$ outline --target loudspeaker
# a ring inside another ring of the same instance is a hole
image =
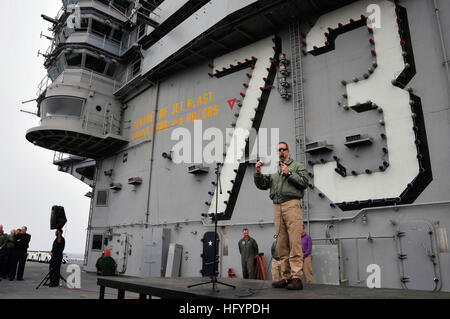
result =
[[[62,229],[65,224],[66,224],[67,220],[65,214],[64,207],[56,205],[52,207],[51,213],[50,224],[50,228],[51,230],[56,229]]]

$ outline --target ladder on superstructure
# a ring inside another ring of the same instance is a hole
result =
[[[305,120],[304,99],[303,84],[302,61],[302,56],[300,44],[301,43],[300,34],[300,25],[298,21],[295,21],[289,26],[290,42],[292,59],[291,63],[292,75],[292,96],[294,116],[295,126],[296,150],[296,160],[307,166],[306,161],[306,141]],[[308,214],[308,192],[306,189],[303,202],[303,212],[304,216]]]

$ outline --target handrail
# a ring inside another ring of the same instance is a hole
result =
[[[64,5],[62,6],[61,7],[58,12],[55,19],[59,21],[59,20],[66,11],[66,9]]]
[[[107,8],[111,9],[111,11],[120,15],[124,18],[129,19],[129,18],[126,14],[128,10],[128,9],[116,4],[112,4],[112,1],[109,2],[109,4],[106,4],[100,1],[96,0],[91,0],[90,2],[92,7],[94,6],[94,2],[103,6]],[[79,5],[84,3],[79,3],[82,2],[87,2],[89,1],[84,1],[82,0],[78,2]]]
[[[79,35],[87,34],[87,37],[91,36],[102,40],[102,44],[103,45],[98,48],[105,49],[106,42],[107,43],[119,48],[119,55],[121,54],[121,50],[123,50],[123,41],[119,41],[109,37],[106,35],[101,33],[94,30],[82,30],[78,29],[80,30],[75,30],[71,33],[70,37],[74,34]],[[54,42],[55,41],[53,41],[47,50],[46,53],[48,55],[52,52],[55,47]],[[63,41],[59,42],[59,44],[66,44],[68,38]]]
[[[55,151],[54,154],[53,160],[53,164],[58,164],[56,163],[64,161],[69,160],[83,160],[87,158],[75,155],[74,155],[67,153]]]
[[[83,117],[82,128],[86,130],[90,130],[105,136],[109,134],[112,134],[121,136],[120,124],[120,120],[115,118],[114,115],[106,113],[102,115],[92,112],[87,112]]]
[[[48,74],[46,74],[43,79],[42,79],[38,85],[38,90],[36,95],[39,97],[44,92],[45,92],[48,86],[51,79],[50,78]]]
[[[141,75],[141,69],[139,66],[139,71],[134,74],[133,75],[133,70],[136,64],[143,62],[139,59],[127,67],[127,69],[116,78],[123,78],[120,80],[115,80],[114,83],[114,92],[116,92],[124,87],[130,82],[136,78],[140,75]]]

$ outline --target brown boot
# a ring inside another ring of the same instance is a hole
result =
[[[303,285],[301,279],[299,278],[293,278],[291,282],[288,284],[286,288],[289,290],[301,290],[303,289]]]
[[[289,279],[287,280],[283,279],[279,281],[277,281],[272,283],[272,287],[277,288],[285,288],[287,287],[291,280]]]

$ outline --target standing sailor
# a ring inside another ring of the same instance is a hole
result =
[[[239,241],[238,245],[241,256],[241,262],[242,266],[243,278],[248,279],[255,279],[254,268],[255,259],[254,258],[258,253],[258,246],[256,240],[249,236],[249,232],[246,227],[243,231],[243,238]]]
[[[274,216],[275,230],[278,235],[277,240],[281,265],[282,279],[272,284],[274,288],[286,288],[292,290],[301,290],[303,287],[301,279],[303,275],[303,255],[300,234],[303,223],[302,219],[301,202],[304,190],[308,184],[307,174],[304,165],[289,158],[289,149],[286,142],[280,142],[278,145],[278,153],[280,161],[278,171],[270,175],[265,175],[261,174],[262,161],[258,161],[255,166],[256,170],[254,177],[255,184],[259,189],[266,190],[270,188],[270,197],[273,201],[274,207]]]

